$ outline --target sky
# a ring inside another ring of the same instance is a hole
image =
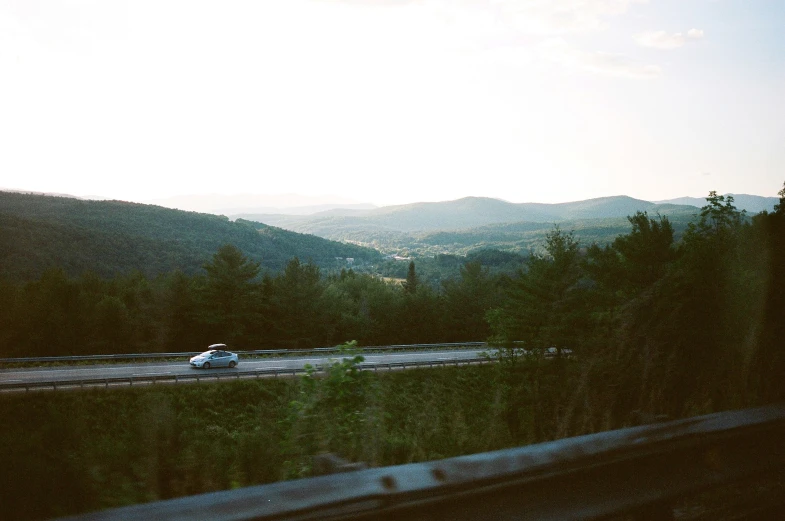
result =
[[[703,197],[710,191],[775,196],[785,181],[785,5],[782,0],[153,0],[0,0],[0,188],[144,201],[188,194],[302,194],[384,205],[485,196],[516,202],[556,203],[622,194],[651,201],[686,196]]]

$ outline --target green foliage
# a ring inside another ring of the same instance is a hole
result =
[[[780,214],[785,213],[785,182],[782,189],[778,192],[779,198],[779,202],[775,205],[773,210],[775,214]]]
[[[358,366],[364,361],[357,348],[357,343],[353,341],[339,346],[339,360],[331,360],[323,367],[306,366],[306,374],[301,378],[298,398],[290,403],[287,427],[290,433],[286,436],[285,449],[291,459],[287,464],[288,472],[294,477],[302,477],[309,469],[309,456],[322,452],[336,453],[349,460],[359,460],[367,455],[364,437],[369,427],[364,424],[373,415],[366,410],[376,401],[370,379],[371,374],[360,371]]]
[[[7,450],[6,463],[0,471],[5,516],[11,519],[41,519],[258,483],[275,481],[281,478],[282,458],[276,447],[280,436],[277,423],[284,406],[287,388],[283,382],[271,381],[261,386],[253,382],[235,382],[221,386],[221,395],[232,398],[217,401],[213,386],[179,386],[175,388],[143,390],[137,389],[72,393],[6,395],[0,401],[1,414],[15,418],[0,429],[0,441]]]
[[[301,263],[298,258],[294,258],[287,265],[283,273],[271,281],[270,309],[272,322],[270,336],[287,346],[293,348],[326,345],[332,326],[327,320],[329,306],[325,306],[322,298],[325,288],[318,267],[311,263]]]
[[[711,191],[707,199],[707,205],[702,208],[700,212],[700,219],[698,223],[690,223],[687,231],[686,240],[697,240],[702,237],[713,235],[718,236],[726,233],[741,225],[745,215],[744,211],[739,212],[733,204],[734,200],[733,196],[727,196],[717,195],[717,191]]]
[[[412,260],[409,264],[406,280],[403,285],[405,292],[411,295],[416,294],[418,285],[418,278],[416,273],[415,264]]]
[[[309,475],[311,457],[326,449],[373,467],[434,459],[509,447],[512,442],[499,418],[491,367],[452,368],[383,373],[357,372],[357,359],[349,343],[341,359],[330,364],[325,375],[316,374],[300,379],[265,380],[61,393],[4,394],[0,399],[0,415],[14,419],[0,426],[0,442],[6,450],[5,463],[0,469],[0,489],[6,518],[20,520],[46,519],[132,504],[278,481],[297,476]]]
[[[137,270],[149,277],[178,270],[190,275],[201,273],[204,262],[223,245],[232,244],[253,262],[258,262],[263,270],[280,271],[293,256],[308,258],[323,268],[339,268],[346,265],[346,257],[354,258],[356,264],[371,263],[379,259],[379,252],[351,244],[344,244],[247,221],[230,222],[226,217],[173,210],[155,206],[115,201],[89,201],[62,197],[0,192],[0,273],[17,280],[37,279],[47,269],[53,267],[62,268],[69,276],[77,276],[86,271],[91,271],[105,277],[112,277]]]
[[[502,328],[493,331],[495,337],[506,340],[518,340],[532,346],[553,346],[574,348],[581,340],[582,333],[576,322],[580,323],[585,300],[583,288],[578,284],[582,274],[580,270],[578,245],[573,234],[564,232],[557,226],[546,238],[546,248],[543,254],[530,256],[526,272],[522,272],[509,288],[507,298],[501,310],[502,317],[495,319],[495,326]]]
[[[633,227],[629,234],[617,237],[612,244],[602,248],[595,244],[588,249],[584,269],[602,286],[621,297],[627,298],[643,290],[664,276],[670,263],[676,259],[677,253],[674,244],[674,234],[672,225],[667,217],[661,216],[657,219],[650,218],[644,211],[628,218]]]
[[[422,275],[426,273],[427,267],[419,264],[420,259],[445,254],[466,256],[478,249],[492,249],[526,255],[530,250],[540,248],[544,242],[545,236],[554,224],[573,230],[580,243],[587,246],[592,243],[609,244],[619,235],[630,231],[627,217],[639,211],[668,215],[678,237],[692,219],[696,207],[684,205],[661,205],[625,197],[609,197],[585,201],[552,205],[531,203],[517,204],[482,198],[469,198],[449,202],[406,205],[353,213],[349,215],[277,216],[258,216],[259,220],[299,232],[312,233],[321,237],[370,246],[386,254],[415,255]]]
[[[783,395],[770,384],[785,376],[780,348],[774,347],[773,336],[761,335],[762,331],[773,331],[773,315],[766,314],[781,302],[782,286],[775,288],[770,282],[777,274],[782,252],[776,246],[782,233],[769,215],[762,214],[751,221],[733,206],[733,199],[711,192],[697,222],[690,225],[682,242],[675,247],[669,246],[668,229],[660,227],[659,239],[650,219],[650,231],[621,239],[610,249],[589,251],[591,274],[599,282],[597,293],[605,295],[607,332],[605,341],[598,347],[584,376],[593,402],[606,404],[604,412],[593,414],[593,422],[615,424],[628,421],[630,411],[636,409],[678,417],[750,405],[772,400]],[[641,243],[630,251],[646,255],[629,254],[628,245]],[[759,362],[765,358],[772,362],[765,367]],[[643,231],[646,225],[641,217],[639,230]]]
[[[460,280],[451,279],[443,282],[443,291],[447,339],[451,341],[474,338],[488,338],[490,330],[484,314],[501,300],[502,291],[498,284],[491,277],[489,269],[483,267],[480,261],[468,262],[460,268]]]
[[[239,339],[243,340],[248,331],[254,329],[254,323],[258,321],[257,305],[260,294],[259,284],[256,280],[260,270],[259,264],[251,261],[234,245],[223,245],[213,257],[212,262],[205,264],[204,268],[207,274],[201,296],[202,308],[206,323],[210,325],[217,338],[224,338],[225,342],[234,343]]]
[[[676,417],[750,405],[783,397],[774,383],[785,376],[784,354],[774,338],[785,333],[780,325],[783,318],[782,252],[783,228],[778,213],[759,215],[750,220],[733,206],[733,198],[710,193],[697,221],[689,225],[682,241],[676,243],[674,230],[668,217],[650,218],[645,212],[629,217],[632,230],[604,247],[594,244],[583,253],[558,227],[548,238],[545,252],[531,257],[526,268],[512,281],[502,305],[485,313],[495,340],[504,343],[520,339],[530,348],[553,346],[573,349],[582,367],[576,376],[583,383],[582,402],[596,405],[577,415],[572,405],[565,410],[558,430],[575,432],[575,428],[625,425],[634,409]]]
[[[55,266],[26,281],[0,277],[4,303],[0,308],[0,357],[132,351],[191,350],[228,337],[245,348],[325,346],[357,338],[342,349],[341,360],[292,382],[238,382],[220,390],[229,397],[220,413],[213,409],[215,395],[187,385],[171,389],[1,397],[0,412],[6,419],[0,438],[10,457],[0,489],[18,496],[13,518],[36,518],[308,475],[312,456],[325,450],[374,466],[439,458],[631,425],[633,411],[681,417],[785,399],[785,349],[785,205],[750,218],[735,208],[733,199],[712,192],[697,218],[680,237],[673,215],[637,213],[626,218],[627,228],[608,243],[582,247],[577,233],[555,226],[543,235],[542,246],[525,258],[498,251],[478,250],[474,258],[443,254],[417,260],[417,270],[405,286],[407,263],[391,261],[397,282],[353,270],[323,272],[319,264],[290,258],[281,272],[260,274],[260,262],[240,247],[216,245],[203,273],[174,272],[157,278],[133,271],[109,279],[87,271],[76,277]],[[487,337],[498,347],[493,367],[409,371],[375,376],[358,371],[357,345],[483,340]],[[548,347],[571,350],[573,356],[544,357]],[[52,502],[37,501],[45,492]]]

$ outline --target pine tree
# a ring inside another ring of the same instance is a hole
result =
[[[415,265],[414,261],[410,261],[406,281],[403,286],[406,293],[414,295],[417,291],[418,279],[416,272]]]
[[[203,292],[205,316],[207,322],[213,326],[213,333],[224,338],[225,340],[214,339],[217,342],[230,342],[242,338],[253,326],[256,316],[254,311],[259,291],[259,285],[255,280],[260,270],[259,264],[251,261],[234,245],[229,244],[221,247],[210,262],[204,265],[207,275],[206,283]]]

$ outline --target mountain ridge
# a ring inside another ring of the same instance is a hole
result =
[[[451,201],[439,202],[415,203],[348,212],[333,210],[305,216],[297,216],[274,214],[239,214],[228,216],[234,219],[239,218],[281,227],[302,233],[313,233],[321,236],[328,229],[355,229],[362,227],[401,232],[454,231],[494,224],[520,222],[559,222],[574,219],[625,217],[639,211],[664,214],[694,212],[696,207],[687,205],[659,204],[626,196],[611,196],[567,203],[511,203],[500,199],[480,197],[467,197]]]
[[[240,220],[233,222],[224,216],[171,209],[152,205],[119,201],[98,201],[0,191],[0,275],[25,279],[34,278],[50,267],[60,267],[76,276],[89,269],[105,277],[137,270],[149,276],[180,270],[189,274],[200,273],[203,265],[225,244],[234,244],[251,260],[257,262],[266,270],[281,270],[294,256],[306,261],[312,260],[321,267],[340,267],[337,258],[353,258],[372,261],[379,258],[379,253],[372,249]]]

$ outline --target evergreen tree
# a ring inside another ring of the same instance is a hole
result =
[[[122,300],[115,296],[107,295],[98,302],[95,308],[95,314],[93,324],[94,340],[98,353],[126,353],[131,351],[131,340],[132,330],[129,310]]]
[[[252,329],[258,316],[256,310],[257,298],[259,294],[259,285],[256,279],[260,270],[259,264],[251,261],[234,245],[228,244],[221,247],[210,262],[204,265],[207,275],[202,293],[202,302],[205,320],[210,326],[216,342],[233,343],[237,341],[250,341],[248,334]]]
[[[774,207],[774,212],[777,214],[785,214],[785,182],[782,189],[777,193],[780,197],[779,201]]]
[[[166,350],[171,352],[186,351],[195,351],[202,348],[208,340],[201,314],[196,279],[188,277],[180,271],[176,271],[170,276],[166,286],[164,301],[166,308],[165,320],[166,340]]]
[[[415,265],[414,261],[410,261],[407,274],[406,280],[403,285],[405,292],[414,295],[417,291],[419,281],[416,272]]]
[[[633,216],[627,217],[633,227],[628,234],[617,237],[611,245],[601,248],[595,244],[589,247],[584,267],[591,276],[601,287],[594,293],[599,296],[605,291],[601,298],[607,302],[609,298],[617,304],[647,288],[664,276],[668,268],[677,257],[674,241],[673,227],[667,217],[650,218],[646,212],[638,212]]]
[[[500,302],[500,296],[487,268],[483,268],[479,261],[465,263],[460,269],[460,277],[459,281],[449,280],[443,283],[446,318],[448,325],[446,331],[451,341],[481,341],[488,338],[490,331],[485,317],[485,313]]]
[[[330,335],[327,331],[333,327],[326,319],[326,311],[322,303],[324,289],[319,267],[309,262],[304,265],[296,256],[287,265],[283,273],[274,279],[271,304],[277,317],[274,336],[287,347],[302,348],[318,347],[328,342]]]
[[[85,323],[88,319],[86,311],[83,307],[79,285],[68,279],[61,268],[51,268],[44,273],[39,281],[27,284],[18,294],[21,298],[15,301],[9,298],[14,294],[10,294],[6,302],[12,305],[16,303],[22,307],[23,312],[19,314],[20,324],[15,327],[25,331],[18,340],[29,346],[28,350],[41,355],[76,354],[90,354],[85,337]]]
[[[546,237],[545,254],[530,256],[526,272],[521,271],[518,278],[512,282],[504,308],[494,320],[494,336],[500,339],[522,341],[529,347],[540,348],[552,347],[573,349],[584,340],[585,334],[580,330],[584,324],[583,308],[587,305],[583,292],[578,283],[582,275],[578,245],[572,233],[566,233],[557,226]]]

